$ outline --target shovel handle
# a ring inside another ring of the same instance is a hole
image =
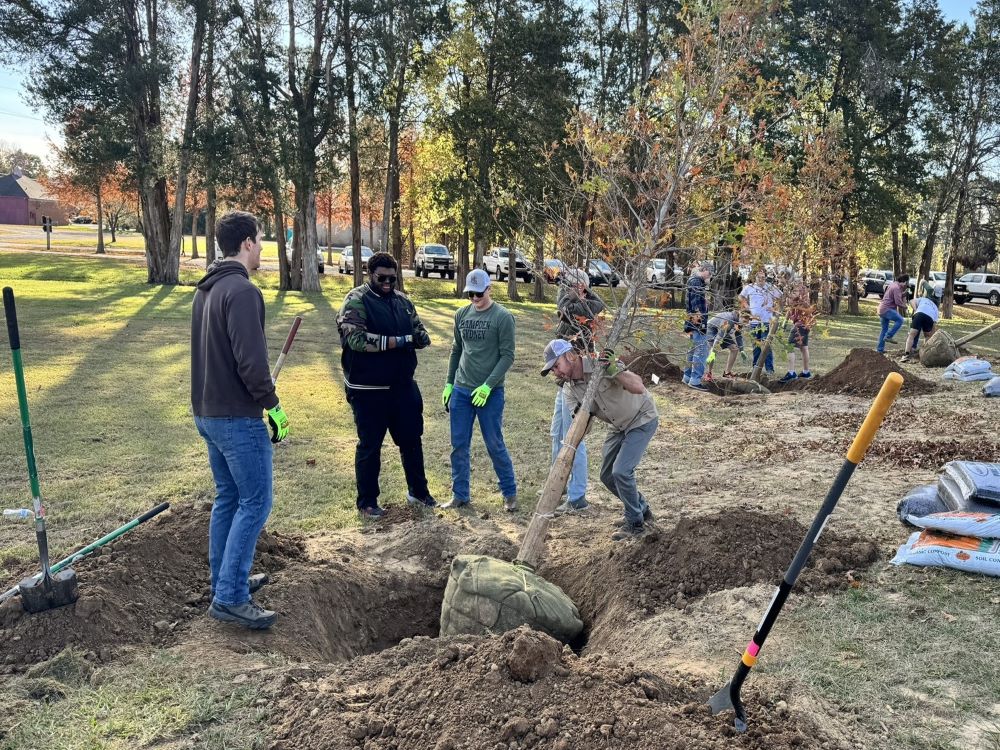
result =
[[[846,455],[847,460],[856,465],[862,461],[883,421],[886,414],[899,393],[903,383],[903,377],[898,373],[890,373],[884,382],[864,421]]]
[[[2,294],[9,341],[11,350],[16,350],[20,349],[20,345],[19,332],[13,291],[11,287],[4,287]]]

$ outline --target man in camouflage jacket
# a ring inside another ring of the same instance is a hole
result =
[[[386,512],[378,504],[382,444],[387,430],[399,449],[408,488],[407,502],[435,508],[436,502],[429,492],[425,473],[421,437],[423,432],[422,397],[414,377],[417,360],[415,350],[430,346],[430,338],[411,301],[395,288],[398,273],[396,261],[387,253],[376,253],[368,260],[369,282],[348,292],[337,319],[342,346],[342,362],[347,398],[352,408],[359,438],[355,454],[357,506],[363,517],[377,519]]]

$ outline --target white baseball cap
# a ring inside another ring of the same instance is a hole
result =
[[[491,285],[490,277],[485,270],[479,269],[474,269],[467,275],[464,289],[464,293],[474,292],[475,293],[484,293]]]

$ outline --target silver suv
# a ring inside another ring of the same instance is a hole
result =
[[[448,277],[452,280],[455,276],[455,262],[447,247],[439,244],[426,244],[420,246],[415,253],[414,262],[415,273],[418,277],[422,275],[427,279],[432,272],[439,274],[440,278]]]

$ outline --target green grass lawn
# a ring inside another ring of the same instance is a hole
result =
[[[41,487],[51,513],[52,542],[58,555],[162,501],[182,502],[213,495],[204,446],[192,423],[189,402],[189,325],[193,286],[161,287],[145,285],[142,267],[96,259],[0,252],[0,282],[13,287],[17,296],[25,366]],[[257,274],[267,305],[267,331],[273,359],[295,314],[305,320],[277,388],[292,425],[292,438],[276,450],[274,525],[288,529],[339,528],[357,523],[353,474],[354,425],[343,391],[335,316],[350,282],[347,277],[326,277],[323,293],[307,294],[277,291],[276,274]],[[547,473],[552,384],[536,375],[542,349],[552,327],[552,304],[511,303],[518,320],[517,360],[507,379],[507,434],[524,500],[530,506]],[[421,352],[417,378],[425,397],[425,452],[433,494],[449,497],[449,424],[438,400],[446,375],[454,312],[462,302],[451,296],[452,281],[412,280],[408,288],[432,337],[432,347]],[[5,355],[0,370],[0,436],[0,474],[5,508],[28,505],[28,491],[10,362]],[[829,318],[818,327],[811,347],[815,371],[824,372],[840,361],[849,347],[871,345],[876,335],[876,318],[870,316]],[[642,324],[642,345],[657,345],[681,360],[686,341],[679,333],[678,310],[653,313]],[[34,556],[28,527],[0,526],[0,568],[10,572]],[[473,493],[477,500],[498,507],[500,502],[482,443],[474,440]],[[389,443],[382,480],[383,503],[400,503],[406,493],[400,466]],[[969,318],[946,324],[957,332],[972,330],[980,322]],[[181,283],[192,284],[202,272],[184,267]],[[985,351],[998,355],[996,336]],[[506,289],[499,284],[495,296],[504,302]]]

